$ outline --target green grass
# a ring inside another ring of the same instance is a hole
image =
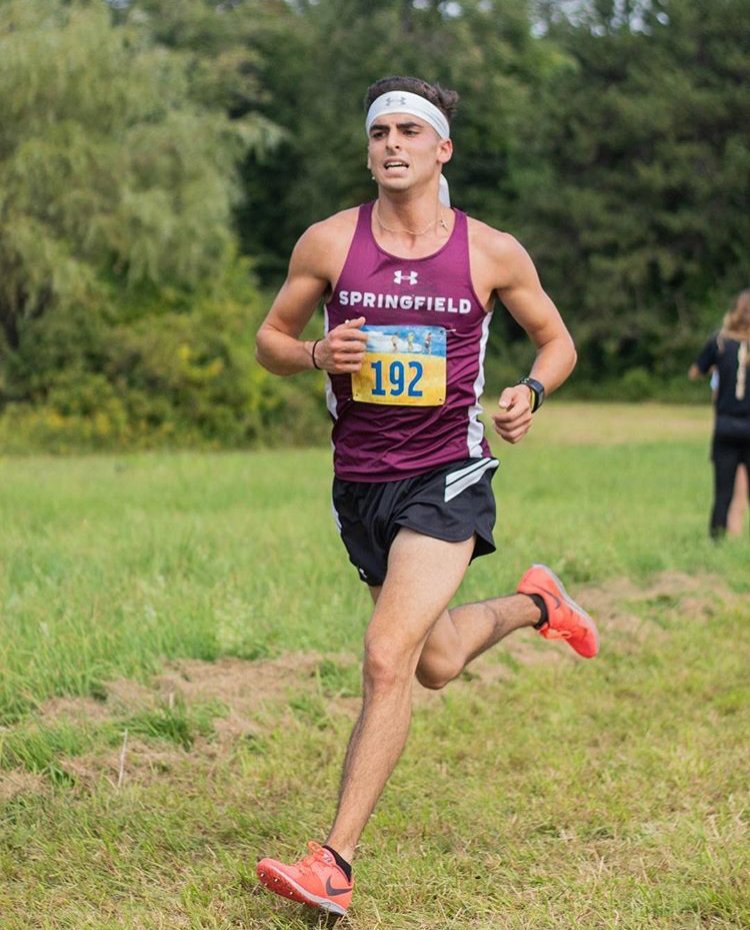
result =
[[[298,857],[307,839],[321,837],[333,815],[338,775],[359,691],[357,661],[370,600],[340,546],[329,511],[329,452],[311,450],[247,454],[3,459],[0,498],[0,910],[2,930],[138,928],[302,928],[319,925],[317,916],[257,889],[253,861],[264,854]],[[710,477],[706,411],[550,404],[524,444],[496,449],[503,462],[496,479],[498,553],[471,566],[459,601],[511,590],[530,560],[548,561],[572,590],[602,604],[602,655],[594,663],[572,662],[561,647],[519,635],[519,649],[499,647],[477,673],[418,704],[408,747],[364,836],[357,862],[355,905],[346,925],[356,928],[553,930],[745,928],[750,925],[749,733],[750,549],[747,538],[716,547],[707,538]],[[212,670],[237,676],[223,689],[199,678]],[[263,675],[280,656],[275,684]],[[127,775],[118,788],[118,763]]]

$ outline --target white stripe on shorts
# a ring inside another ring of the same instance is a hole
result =
[[[331,509],[334,521],[340,536],[342,532],[342,527],[339,516],[338,512],[335,506],[331,501]]]
[[[493,458],[479,459],[470,465],[446,475],[445,484],[444,501],[448,502],[456,497],[466,489],[480,480],[487,470],[499,467],[499,461]]]

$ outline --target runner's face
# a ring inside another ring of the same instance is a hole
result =
[[[370,128],[368,147],[369,164],[374,177],[380,187],[394,192],[407,190],[440,174],[440,166],[450,159],[452,152],[451,140],[441,140],[434,128],[413,114],[396,114],[380,115]]]

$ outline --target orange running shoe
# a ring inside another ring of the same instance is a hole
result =
[[[351,902],[353,887],[353,880],[348,879],[329,850],[314,842],[308,842],[310,854],[295,864],[287,865],[272,859],[264,858],[258,864],[256,869],[259,880],[272,892],[300,903],[319,908],[335,915],[344,916]]]
[[[577,653],[586,658],[595,657],[599,648],[599,637],[594,621],[578,604],[569,597],[561,581],[547,566],[537,563],[527,570],[518,584],[517,593],[529,595],[533,594],[542,597],[547,609],[547,622],[538,628],[541,635],[548,639],[564,639]]]

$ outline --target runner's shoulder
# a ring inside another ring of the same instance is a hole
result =
[[[468,216],[468,231],[470,246],[475,249],[495,259],[507,259],[526,254],[526,250],[512,234],[493,227],[484,222]]]
[[[472,258],[477,257],[480,262],[487,262],[494,268],[502,268],[509,278],[513,278],[518,274],[522,274],[528,270],[531,260],[525,248],[512,234],[495,228],[479,220],[468,216],[468,232],[469,242]]]
[[[330,254],[331,252],[348,251],[356,226],[358,212],[357,208],[348,208],[315,223],[308,227],[298,240],[295,251],[305,254]]]

